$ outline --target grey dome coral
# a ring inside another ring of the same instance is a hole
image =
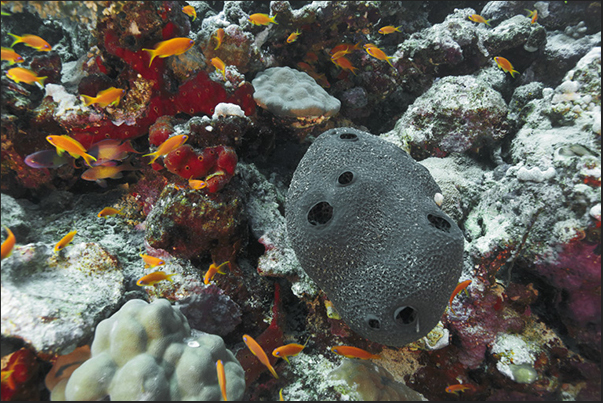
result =
[[[329,117],[335,114],[339,111],[341,103],[338,99],[330,95],[307,74],[288,67],[271,67],[262,72],[252,81],[255,91],[253,96],[257,104],[278,116],[301,118],[307,118],[324,116]]]
[[[209,334],[193,335],[184,315],[172,307],[167,300],[161,299],[149,304],[141,300],[129,300],[116,314],[98,324],[91,348],[92,357],[75,370],[66,384],[65,393],[66,400],[102,400],[108,396],[113,400],[220,400],[221,395],[216,368],[216,360],[223,360],[227,380],[226,385],[229,400],[241,400],[245,387],[244,370],[231,352],[227,350],[221,337]]]

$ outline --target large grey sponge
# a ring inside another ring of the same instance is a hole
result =
[[[257,104],[278,116],[295,117],[309,117],[332,116],[340,110],[341,102],[336,98],[331,96],[307,74],[288,67],[273,67],[261,72],[252,82],[255,91],[253,96]]]
[[[404,151],[392,144],[368,133],[349,128],[330,130],[320,135],[310,147],[294,173],[287,197],[286,213],[287,229],[291,244],[302,267],[326,294],[350,328],[370,340],[392,346],[402,346],[426,335],[438,322],[458,281],[462,267],[464,237],[459,228],[436,204],[433,197],[441,191],[426,168],[416,162]]]

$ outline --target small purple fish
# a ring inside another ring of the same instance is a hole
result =
[[[29,166],[33,168],[57,168],[69,162],[70,156],[66,153],[61,156],[57,154],[55,149],[50,150],[45,150],[39,151],[29,155],[25,159],[25,163]]]

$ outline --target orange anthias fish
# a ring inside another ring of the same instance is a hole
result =
[[[139,254],[139,255],[143,260],[145,263],[145,269],[148,268],[152,268],[158,266],[164,265],[166,263],[163,259],[144,254]]]
[[[119,166],[113,165],[95,166],[86,170],[81,176],[82,179],[89,181],[96,181],[101,187],[105,187],[106,183],[105,179],[109,178],[114,179],[118,179],[123,177],[123,171],[128,171],[137,170],[138,168],[134,167],[127,161]]]
[[[505,72],[506,72],[510,73],[513,78],[514,78],[515,73],[519,73],[518,71],[514,70],[513,66],[506,58],[499,56],[495,57],[494,56],[494,60],[498,66],[499,67]]]
[[[156,159],[161,156],[166,155],[177,148],[184,144],[189,137],[186,135],[176,135],[178,136],[173,136],[164,141],[158,148],[155,152],[143,155],[143,157],[147,156],[151,156],[153,157],[149,163],[150,164],[154,163]]]
[[[346,53],[350,53],[354,50],[360,50],[360,45],[361,41],[356,44],[343,43],[338,45],[337,45],[331,49],[329,53],[332,55],[336,54],[337,52],[344,51],[344,50],[349,52]]]
[[[117,106],[125,93],[125,90],[119,88],[111,87],[107,89],[99,92],[96,97],[92,97],[87,95],[80,95],[84,100],[85,106],[88,106],[92,104],[97,104],[101,107],[105,107],[109,105],[113,105]]]
[[[465,281],[458,283],[458,284],[453,291],[449,301],[450,310],[454,313],[453,309],[452,308],[452,302],[458,293],[464,290],[467,295],[468,295],[466,288],[471,284],[472,280],[465,280]]]
[[[348,70],[351,71],[355,76],[355,70],[357,70],[357,68],[353,66],[351,62],[344,56],[342,56],[335,60],[332,60],[332,62],[344,70]]]
[[[184,37],[180,37],[160,42],[156,44],[154,49],[148,49],[144,48],[141,50],[147,51],[151,57],[150,61],[149,66],[150,67],[155,57],[164,58],[177,55],[181,55],[190,49],[195,43],[192,39]]]
[[[7,70],[6,76],[17,83],[23,82],[28,84],[32,84],[35,82],[42,86],[44,85],[44,81],[48,76],[38,77],[34,71],[21,67],[15,67]]]
[[[207,271],[204,276],[204,284],[208,285],[211,280],[212,280],[216,273],[222,274],[226,274],[227,273],[221,270],[223,266],[227,264],[230,266],[230,262],[228,261],[227,261],[217,266],[216,267],[215,263],[212,263]]]
[[[363,46],[365,47],[364,48],[369,55],[377,59],[387,61],[390,65],[390,66],[394,67],[390,60],[392,57],[387,56],[381,49],[371,44],[367,44]]]
[[[87,151],[88,154],[96,158],[96,162],[92,165],[103,165],[109,161],[120,161],[128,157],[128,153],[132,153],[141,154],[141,152],[135,151],[128,140],[123,143],[119,140],[113,139],[105,139],[92,145]]]
[[[15,63],[20,63],[24,61],[23,57],[16,53],[12,48],[2,47],[1,48],[1,60],[4,61],[9,61],[9,64],[12,65]]]
[[[60,251],[66,247],[73,239],[77,232],[76,230],[73,230],[66,235],[55,245],[53,250],[55,253]]]
[[[296,41],[298,36],[302,34],[301,33],[299,30],[294,31],[296,32],[291,33],[288,37],[286,41],[287,43],[291,43]]]
[[[396,27],[389,25],[391,26],[385,26],[379,29],[378,32],[378,33],[383,34],[390,34],[394,32],[401,32],[400,30],[401,26]]]
[[[275,21],[276,15],[272,17],[271,17],[267,14],[260,13],[257,13],[250,15],[248,19],[251,24],[256,25],[269,25],[270,23],[277,24],[279,24]]]
[[[266,354],[259,344],[248,334],[243,335],[243,340],[246,345],[253,354],[258,358],[261,363],[267,367],[273,376],[277,379],[279,378],[275,370],[270,363],[268,358]]]
[[[182,8],[182,12],[183,12],[190,17],[193,17],[193,22],[197,18],[196,11],[192,6],[189,5]]]
[[[526,17],[530,18],[531,16],[531,24],[533,24],[537,22],[538,16],[537,10],[531,10],[527,9],[525,10],[529,12],[529,15]]]
[[[87,165],[92,166],[92,163],[97,159],[94,157],[86,153],[86,149],[76,140],[66,135],[51,135],[46,137],[47,141],[51,144],[56,147],[58,155],[62,155],[65,151],[75,158],[83,157]]]
[[[456,385],[451,385],[447,387],[446,387],[445,391],[448,393],[454,394],[458,395],[461,392],[463,392],[467,390],[474,390],[474,386],[467,384],[454,384]]]
[[[15,245],[16,241],[16,239],[11,230],[7,227],[5,227],[5,228],[7,232],[7,237],[3,243],[2,241],[1,248],[1,261],[10,255]]]
[[[203,181],[204,180],[193,179],[189,179],[189,186],[191,189],[198,190],[202,189],[206,187],[207,187],[207,182]]]
[[[167,281],[173,282],[171,277],[177,274],[167,274],[162,271],[157,271],[144,276],[138,280],[136,284],[139,286],[153,286],[158,283],[164,280],[169,280]]]
[[[34,35],[27,34],[22,36],[18,36],[11,33],[7,34],[11,36],[16,39],[11,46],[12,47],[18,43],[22,43],[39,51],[47,52],[53,49],[51,47],[45,40],[38,36]]]
[[[97,217],[102,218],[107,218],[107,217],[119,214],[120,215],[124,215],[122,211],[125,207],[119,210],[116,209],[112,207],[105,207],[98,213]]]
[[[473,14],[468,17],[471,21],[479,23],[483,23],[490,26],[489,21],[491,20],[487,20],[481,16],[477,14]]]
[[[226,64],[219,58],[217,57],[215,57],[210,60],[210,61],[212,65],[217,69],[215,70],[221,72],[225,80],[226,80],[225,71]]]
[[[225,32],[223,28],[219,28],[216,32],[217,33],[213,36],[211,37],[214,38],[216,40],[217,44],[214,50],[217,50],[221,45],[223,41],[224,35],[225,37]]]
[[[297,355],[304,349],[307,344],[308,339],[304,345],[296,343],[291,343],[277,348],[273,350],[272,355],[278,358],[282,358],[290,364],[288,357]]]
[[[331,347],[331,351],[336,354],[341,355],[348,358],[371,359],[377,359],[382,358],[378,355],[372,354],[362,349],[356,347],[350,346],[335,346]]]
[[[224,366],[221,360],[217,360],[216,365],[217,375],[218,377],[218,381],[223,399],[225,401],[227,401],[226,384],[226,377],[225,373]]]

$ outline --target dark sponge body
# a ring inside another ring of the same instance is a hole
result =
[[[442,192],[425,167],[417,163],[405,152],[396,146],[371,134],[350,128],[328,130],[318,137],[308,150],[294,173],[287,197],[286,216],[288,235],[297,257],[306,272],[328,296],[345,322],[357,333],[373,341],[392,346],[403,346],[424,336],[438,323],[461,273],[464,243],[463,235],[459,228],[434,202],[434,195]]]

